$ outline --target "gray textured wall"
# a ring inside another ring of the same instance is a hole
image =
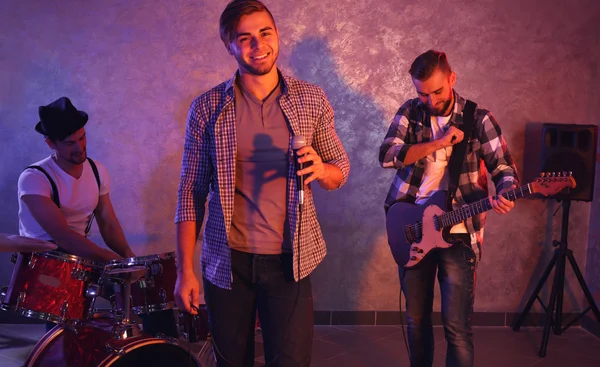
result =
[[[587,254],[585,274],[585,278],[588,286],[594,298],[596,305],[600,307],[600,148],[599,146],[596,162],[595,190],[594,197],[595,199],[592,204],[590,216],[590,226],[589,233]],[[593,317],[591,311],[588,316]]]
[[[337,130],[349,153],[353,166],[349,185],[333,194],[316,189],[317,207],[330,253],[313,277],[317,310],[394,310],[398,301],[397,273],[387,247],[382,203],[393,172],[380,169],[377,163],[377,149],[395,111],[404,100],[416,96],[406,71],[416,55],[432,47],[446,51],[458,75],[457,91],[495,112],[520,169],[534,152],[525,154],[525,133],[528,122],[600,123],[598,0],[538,1],[514,0],[448,1],[434,0],[409,2],[397,0],[267,1],[279,25],[281,40],[280,67],[289,73],[323,87],[336,111]],[[75,105],[89,113],[88,134],[90,156],[105,162],[113,179],[111,197],[130,243],[139,255],[175,250],[173,219],[187,106],[194,97],[232,75],[236,66],[218,38],[218,18],[226,1],[155,0],[135,1],[104,0],[99,2],[4,0],[0,4],[0,150],[2,157],[0,164],[0,232],[17,232],[16,180],[22,168],[50,153],[33,127],[37,121],[37,107],[64,95],[71,97]],[[476,311],[515,311],[551,256],[551,240],[558,236],[560,215],[552,218],[556,202],[520,201],[509,216],[489,215],[483,259],[478,276]],[[572,207],[570,241],[580,264],[584,267],[589,231],[590,203],[575,203]],[[566,299],[579,308],[581,296],[571,276]],[[7,254],[0,256],[0,282],[6,283],[11,275]],[[597,290],[600,286],[598,271],[588,273]]]

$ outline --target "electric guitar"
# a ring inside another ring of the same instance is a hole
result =
[[[419,205],[402,202],[396,202],[389,208],[386,218],[386,223],[389,245],[396,263],[407,268],[417,265],[431,250],[449,248],[452,244],[444,241],[451,227],[475,215],[492,209],[490,197],[481,200],[452,211],[446,211],[447,199],[447,191],[438,191],[424,203]],[[576,184],[571,172],[553,173],[542,173],[542,174],[532,182],[504,193],[503,197],[512,201],[535,194],[546,196],[553,195],[566,188],[575,188]],[[492,198],[497,199],[498,195]]]

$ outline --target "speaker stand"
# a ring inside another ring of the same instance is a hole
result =
[[[561,241],[554,241],[553,246],[557,247],[551,260],[534,290],[523,311],[519,316],[513,326],[513,331],[519,331],[522,324],[526,316],[536,299],[539,301],[546,314],[545,322],[539,354],[540,357],[545,357],[546,353],[550,330],[552,329],[555,335],[560,335],[588,312],[592,310],[598,322],[600,322],[600,311],[597,306],[573,255],[573,251],[569,249],[567,240],[569,215],[571,200],[567,199],[562,201],[562,210]],[[566,263],[568,260],[575,274],[587,301],[589,306],[570,321],[567,325],[563,327],[563,305]],[[555,266],[554,279],[547,308],[539,297],[539,293]]]

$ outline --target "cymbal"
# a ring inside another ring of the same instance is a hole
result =
[[[0,233],[0,252],[43,252],[57,249],[57,245],[51,242],[46,241],[22,236]]]

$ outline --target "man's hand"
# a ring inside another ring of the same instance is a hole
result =
[[[454,126],[450,126],[450,127],[445,133],[439,140],[442,144],[444,148],[447,147],[460,143],[462,141],[464,137],[464,133],[459,129]]]
[[[505,214],[509,212],[514,206],[514,202],[507,199],[502,196],[502,194],[512,189],[516,188],[516,184],[511,187],[503,190],[498,194],[498,200],[493,200],[495,199],[490,198],[490,201],[495,212],[499,213],[500,214]]]
[[[199,297],[200,293],[200,285],[196,276],[193,271],[187,270],[178,271],[174,294],[176,303],[179,308],[191,314],[195,314],[198,312],[192,309],[191,305],[198,307],[200,303]]]
[[[304,184],[307,185],[312,181],[325,179],[329,176],[326,167],[321,158],[314,149],[310,146],[305,146],[298,150],[297,154],[301,157],[297,159],[299,163],[313,162],[312,164],[297,172],[298,176],[299,175],[311,174],[304,180]]]

